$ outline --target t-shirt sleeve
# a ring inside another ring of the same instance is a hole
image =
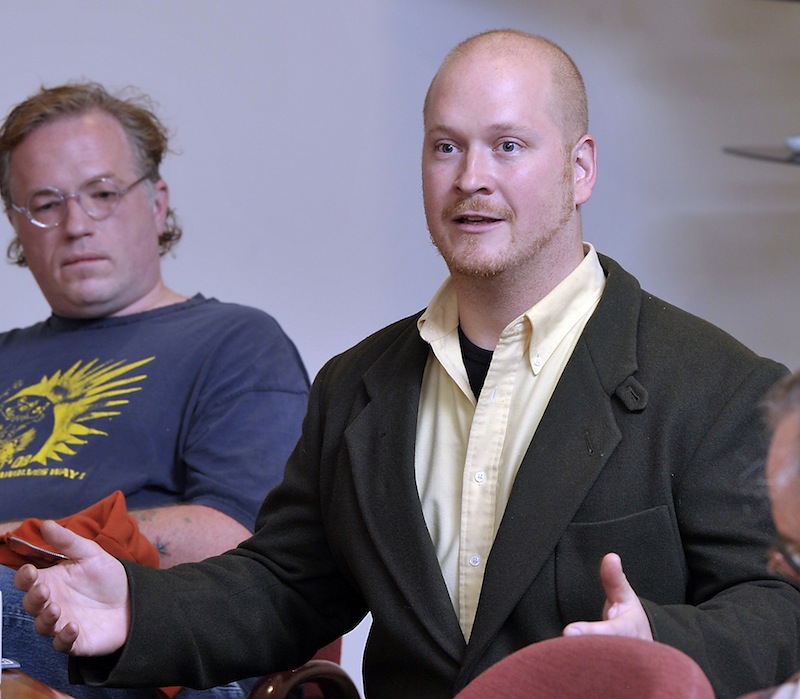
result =
[[[258,510],[268,491],[281,481],[286,461],[299,437],[308,397],[308,376],[295,346],[272,317],[253,309],[237,307],[240,312],[235,318],[226,321],[210,351],[193,393],[188,414],[184,417],[179,459],[184,464],[185,481],[184,502],[209,506],[230,516],[252,531]]]

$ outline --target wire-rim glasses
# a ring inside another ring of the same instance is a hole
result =
[[[56,187],[46,187],[31,193],[24,206],[10,205],[14,210],[25,215],[32,224],[45,230],[59,226],[65,220],[68,210],[68,201],[73,198],[91,219],[98,221],[106,219],[114,213],[123,197],[136,186],[147,179],[150,175],[144,175],[127,186],[120,188],[111,177],[94,178],[84,183],[76,192],[66,193]]]
[[[800,552],[795,544],[783,537],[778,536],[773,544],[772,551],[772,558],[774,563],[776,558],[787,566],[792,572],[794,578],[800,580]],[[773,562],[773,569],[778,568]]]

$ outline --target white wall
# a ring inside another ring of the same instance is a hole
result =
[[[724,327],[759,352],[800,368],[800,325],[795,304],[800,295],[799,167],[762,163],[722,154],[722,145],[779,145],[790,133],[800,133],[800,5],[766,0],[368,0],[64,0],[0,0],[0,113],[45,84],[86,76],[115,88],[135,84],[159,101],[159,112],[174,130],[177,151],[163,168],[186,233],[175,258],[164,262],[168,283],[185,294],[197,291],[261,307],[274,314],[297,343],[312,376],[326,359],[382,325],[422,307],[443,278],[444,268],[428,241],[420,201],[419,168],[421,98],[445,51],[471,33],[504,25],[542,33],[562,44],[581,66],[589,87],[593,131],[600,145],[600,183],[585,210],[586,238],[627,266],[649,290]],[[27,271],[9,267],[0,273],[0,328],[25,325],[48,312]],[[346,648],[348,668],[357,675],[359,642],[352,636]],[[12,237],[8,226],[0,236],[3,245]]]

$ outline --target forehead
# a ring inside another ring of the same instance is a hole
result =
[[[552,102],[553,82],[551,65],[544,53],[538,47],[515,42],[497,44],[479,44],[449,58],[436,75],[430,89],[426,112],[426,125],[430,125],[443,115],[456,116],[464,111],[465,107],[473,107],[485,113],[494,113],[501,122],[504,114],[539,114]]]
[[[59,180],[72,180],[68,184],[75,184],[74,179],[87,178],[105,174],[121,174],[121,170],[134,166],[135,160],[133,148],[122,125],[112,116],[100,110],[93,110],[80,115],[61,117],[36,128],[12,152],[10,162],[12,182],[18,180],[27,184],[54,184],[61,187]]]
[[[800,414],[795,413],[782,419],[775,428],[767,457],[767,478],[774,522],[780,534],[794,541],[800,541],[800,444]]]
[[[794,483],[796,487],[800,488],[800,413],[793,413],[783,418],[776,426],[772,436],[767,458],[767,473],[771,485],[778,488]]]

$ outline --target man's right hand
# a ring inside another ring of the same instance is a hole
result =
[[[130,600],[127,576],[121,563],[95,543],[72,532],[52,521],[45,521],[41,530],[44,537],[52,546],[71,559],[52,567],[39,570],[29,563],[21,567],[15,577],[15,586],[26,593],[23,599],[23,607],[35,617],[35,628],[38,633],[53,638],[53,646],[57,651],[84,656],[107,655],[119,649],[126,641],[130,625]]]

